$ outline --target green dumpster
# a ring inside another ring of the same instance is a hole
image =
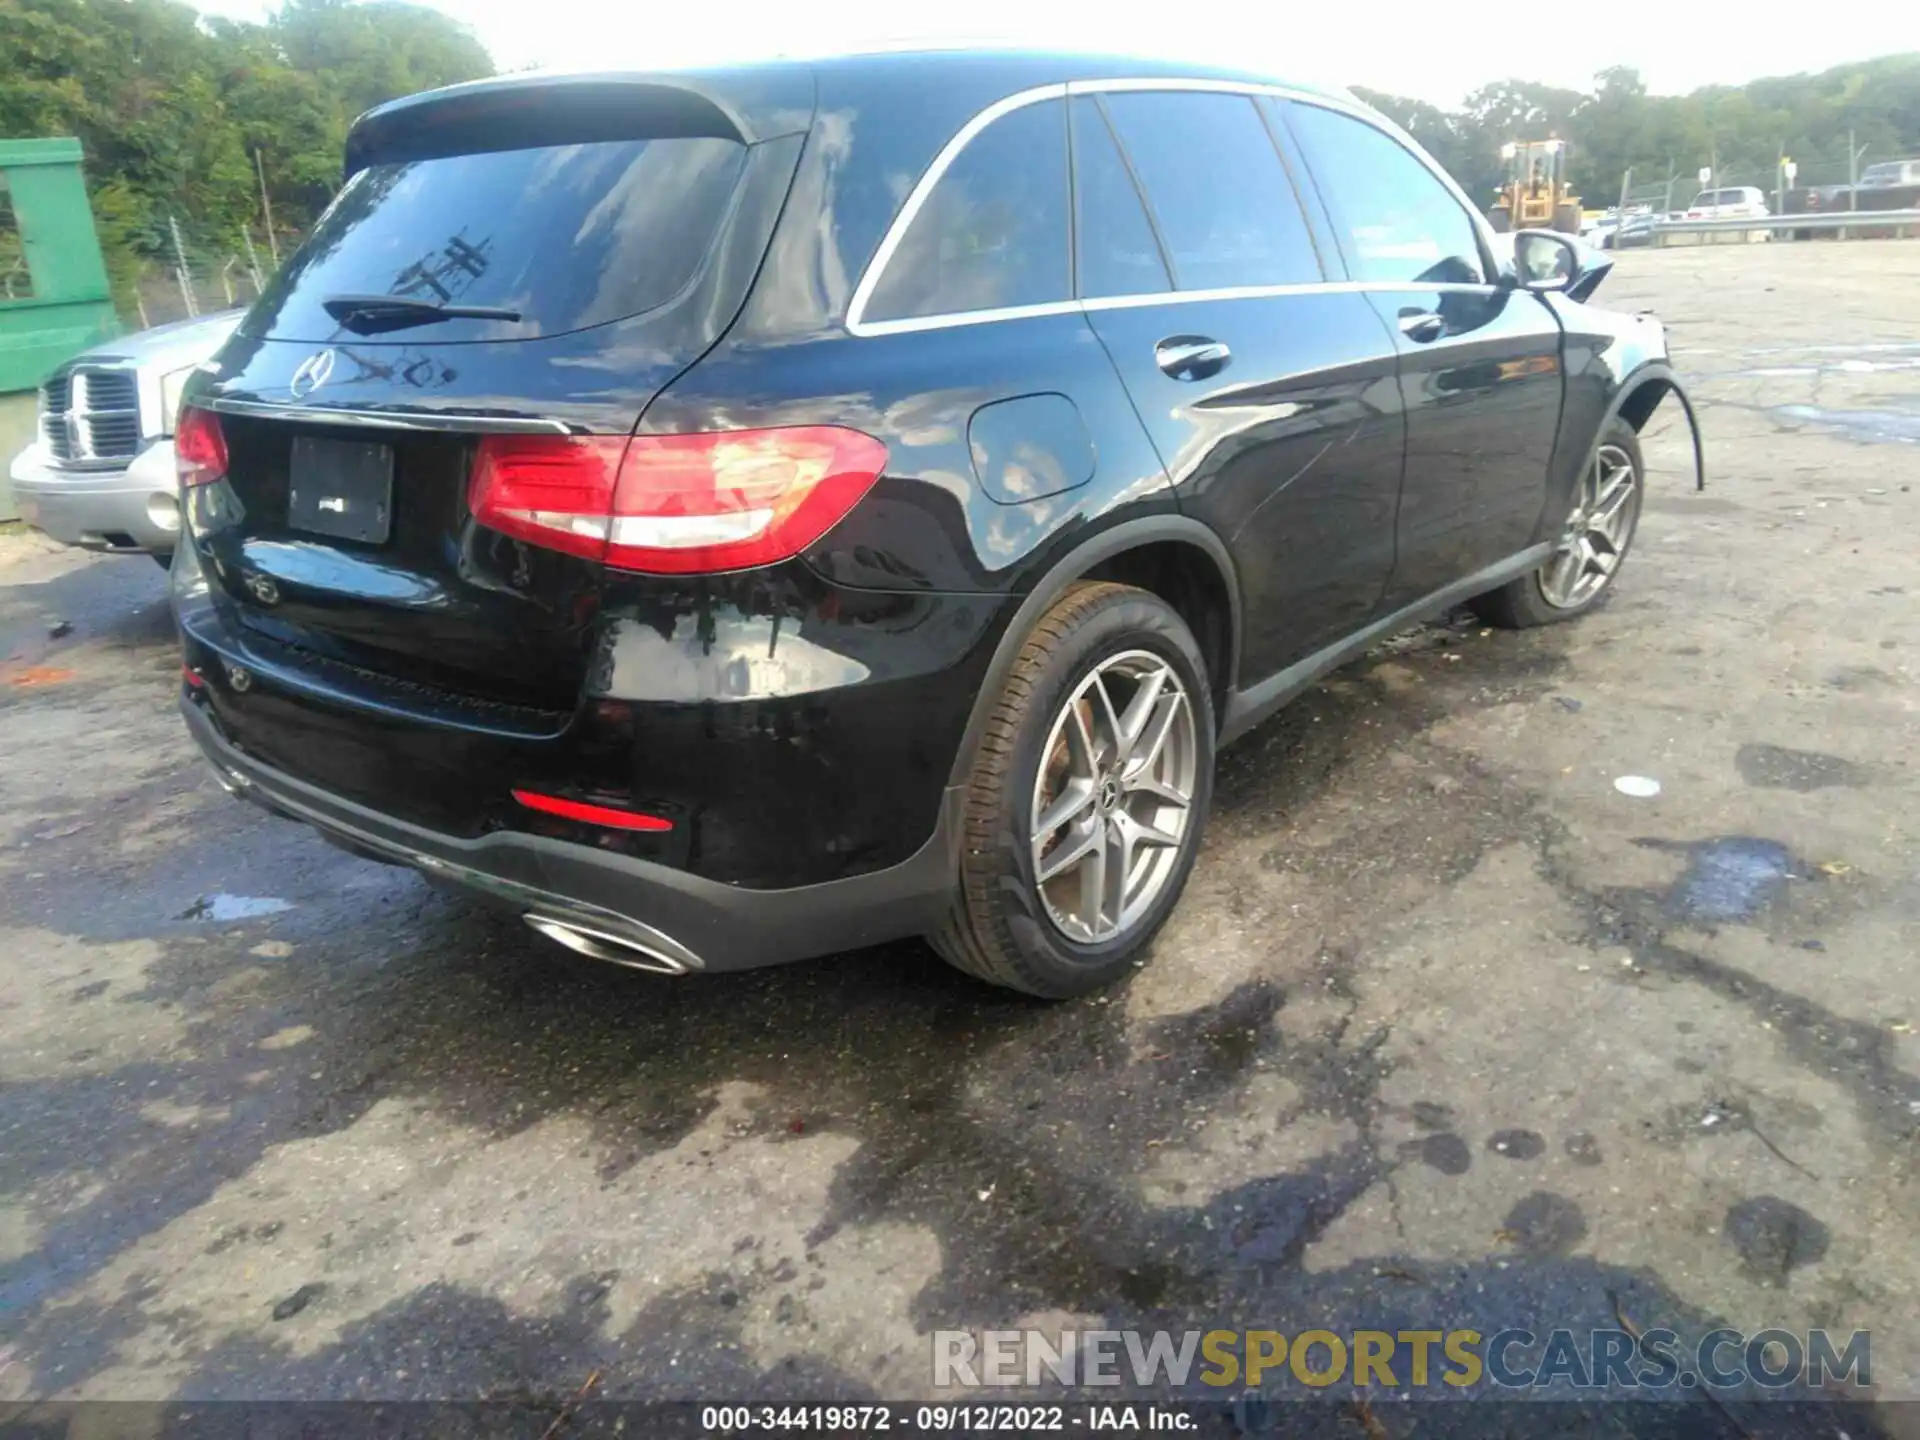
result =
[[[19,243],[0,251],[0,520],[16,518],[6,480],[6,463],[34,437],[36,388],[58,365],[119,331],[81,169],[82,147],[76,138],[0,140],[0,183]]]

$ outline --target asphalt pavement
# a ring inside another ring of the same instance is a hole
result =
[[[576,958],[504,918],[226,798],[183,734],[161,571],[142,559],[84,557],[16,532],[0,541],[0,1398],[563,1398],[592,1382],[608,1398],[925,1397],[936,1329],[1606,1327],[1872,1329],[1875,1384],[1889,1396],[1920,1394],[1920,957],[1920,241],[1629,251],[1601,297],[1662,315],[1703,406],[1710,488],[1694,494],[1684,425],[1663,409],[1647,434],[1651,498],[1613,599],[1581,623],[1515,635],[1457,618],[1404,635],[1332,677],[1225,756],[1204,856],[1149,968],[1107,998],[1049,1007],[983,990],[910,942],[746,976],[667,981]],[[1622,776],[1658,781],[1652,798],[1621,793]]]

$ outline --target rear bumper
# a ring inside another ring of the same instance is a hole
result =
[[[435,832],[330,794],[254,759],[230,744],[204,706],[188,696],[181,703],[189,730],[228,790],[278,814],[306,822],[349,850],[416,869],[434,882],[467,890],[531,916],[559,921],[623,940],[684,971],[722,972],[775,964],[924,933],[938,924],[957,876],[960,791],[948,790],[933,834],[918,852],[894,866],[856,876],[784,889],[747,889],[634,858],[534,834],[500,831],[469,839]]]
[[[61,543],[95,550],[170,553],[178,540],[177,479],[171,440],[154,441],[122,471],[74,471],[54,466],[43,444],[31,444],[10,463],[9,476],[15,501],[23,520]],[[151,512],[157,508],[175,519],[171,528],[156,523]]]

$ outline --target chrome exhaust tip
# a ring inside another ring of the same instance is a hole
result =
[[[237,772],[229,770],[224,766],[210,759],[209,766],[217,782],[227,795],[237,798],[244,798],[244,792],[252,788],[250,780]]]
[[[677,976],[687,974],[690,967],[681,960],[648,947],[630,938],[545,915],[527,912],[522,919],[536,932],[582,955],[645,972]]]

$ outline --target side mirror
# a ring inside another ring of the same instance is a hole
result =
[[[1579,248],[1570,237],[1555,231],[1529,229],[1516,232],[1512,238],[1517,283],[1523,288],[1546,293],[1570,290],[1580,277],[1582,268]]]

